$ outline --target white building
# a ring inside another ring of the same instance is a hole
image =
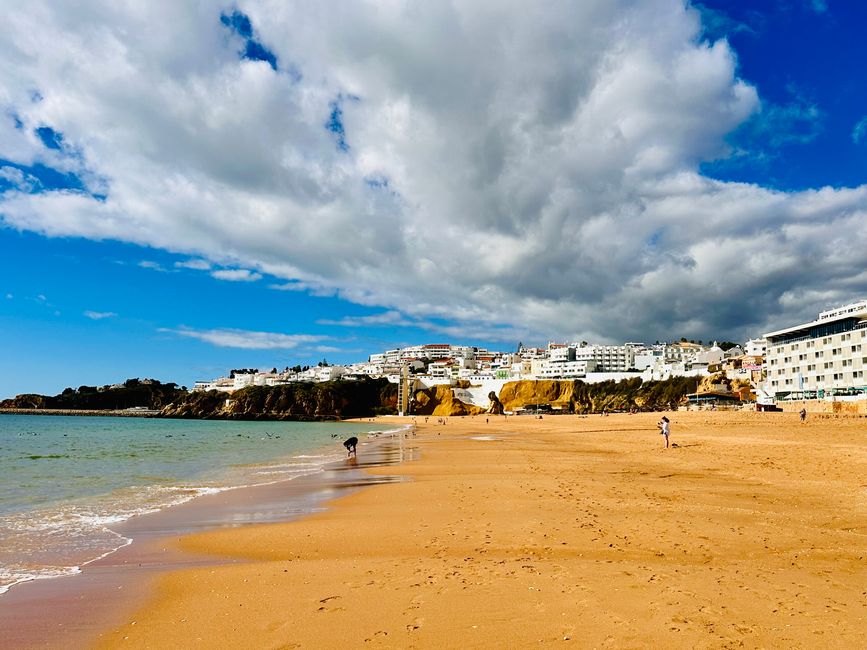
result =
[[[624,372],[635,368],[635,348],[629,345],[616,346],[612,345],[589,345],[575,348],[575,361],[594,361],[599,372]]]
[[[867,394],[867,300],[820,313],[816,320],[766,334],[767,348],[765,366],[767,370],[766,391],[777,399],[818,398],[839,395]]]
[[[756,357],[765,355],[768,347],[768,341],[764,338],[759,338],[753,339],[747,341],[744,348],[744,354]]]
[[[696,352],[692,360],[692,367],[707,367],[707,366],[720,364],[725,357],[724,351],[715,343],[712,347]]]
[[[556,361],[550,360],[542,363],[536,372],[536,379],[582,379],[586,377],[588,372],[593,372],[596,368],[596,362],[592,359],[588,360]]]

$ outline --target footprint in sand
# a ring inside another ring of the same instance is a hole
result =
[[[416,630],[420,629],[424,621],[424,618],[417,618],[410,624],[406,625],[407,632],[412,632]]]

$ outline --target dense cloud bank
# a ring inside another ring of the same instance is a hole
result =
[[[8,226],[46,234],[129,241],[251,270],[242,280],[269,273],[293,290],[337,293],[350,301],[387,308],[398,323],[445,317],[481,336],[512,340],[519,334],[616,340],[684,335],[739,337],[815,315],[816,307],[867,294],[867,192],[864,187],[784,193],[754,185],[719,182],[698,174],[699,163],[727,156],[724,137],[762,107],[757,90],[738,78],[735,56],[724,40],[703,40],[699,13],[679,0],[547,2],[239,2],[236,8],[205,2],[126,5],[96,0],[70,4],[33,0],[9,13],[0,40],[0,159],[0,174],[12,188],[0,196],[0,218]],[[70,175],[55,189],[38,172],[40,165]]]

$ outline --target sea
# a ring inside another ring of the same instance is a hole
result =
[[[79,572],[82,566],[133,542],[113,530],[113,526],[135,516],[175,506],[205,494],[290,479],[322,471],[325,465],[345,457],[341,442],[350,436],[365,437],[389,432],[379,423],[252,422],[154,419],[123,417],[1,415],[0,420],[0,594],[20,582],[64,576]]]

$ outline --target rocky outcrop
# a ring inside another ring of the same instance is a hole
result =
[[[21,394],[13,398],[0,401],[0,408],[13,409],[42,409],[51,408],[45,405],[50,398],[42,395],[34,394]]]
[[[416,391],[414,395],[414,415],[450,417],[451,416],[474,415],[485,412],[484,408],[470,404],[467,404],[455,397],[452,388],[447,385],[436,385],[430,388]]]
[[[732,382],[728,378],[724,372],[709,375],[705,377],[702,377],[697,387],[696,392],[700,393],[713,392],[722,392],[727,393],[732,391]]]
[[[495,415],[502,415],[505,409],[502,403],[497,395],[493,390],[488,394],[488,398],[490,403],[488,408],[487,413]]]
[[[573,395],[575,382],[566,380],[546,380],[528,381],[527,380],[506,383],[501,390],[499,399],[506,411],[513,411],[529,404],[548,404],[556,408],[570,409],[573,402]]]

